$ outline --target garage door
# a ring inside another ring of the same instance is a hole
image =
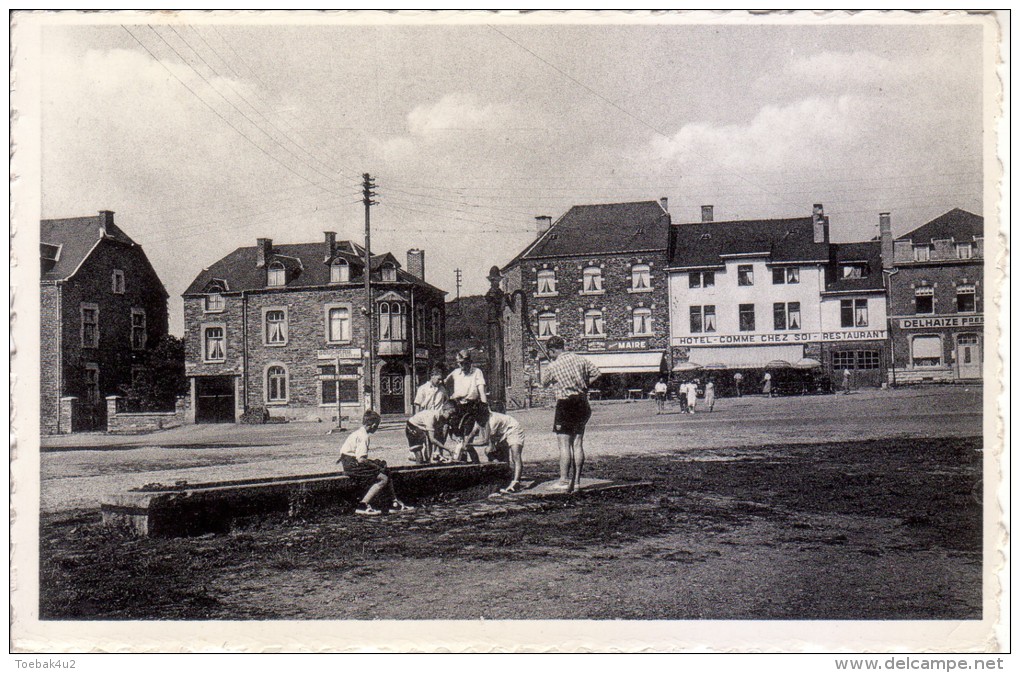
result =
[[[234,377],[223,376],[225,377],[196,377],[196,423],[235,423],[235,412]]]

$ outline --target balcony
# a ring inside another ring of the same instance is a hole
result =
[[[377,354],[381,356],[389,356],[406,355],[408,352],[408,340],[380,340],[377,345]]]

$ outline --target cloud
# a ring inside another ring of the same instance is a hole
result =
[[[870,114],[870,106],[861,99],[850,96],[824,98],[807,98],[785,106],[766,105],[747,123],[721,125],[705,122],[686,124],[671,138],[654,140],[653,152],[659,160],[684,164],[710,163],[732,170],[777,170],[792,166],[808,164],[845,151],[855,143]]]
[[[414,135],[427,137],[449,131],[493,131],[508,126],[516,117],[516,113],[510,106],[495,104],[482,104],[473,94],[453,93],[445,96],[433,105],[418,105],[407,116],[408,131]]]

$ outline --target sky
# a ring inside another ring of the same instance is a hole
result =
[[[408,248],[425,249],[427,280],[455,297],[455,269],[462,269],[461,296],[485,292],[489,267],[507,263],[535,237],[535,215],[562,216],[572,205],[668,199],[673,222],[697,221],[701,205],[713,204],[716,220],[807,216],[813,203],[824,203],[835,242],[876,237],[879,212],[891,212],[894,235],[902,234],[955,207],[982,214],[983,29],[973,25],[526,25],[493,19],[490,24],[452,25],[434,18],[425,25],[241,25],[226,15],[219,24],[195,23],[185,15],[170,23],[48,26],[42,31],[42,217],[55,219],[115,210],[117,224],[142,245],[170,294],[170,331],[183,334],[181,294],[200,271],[231,251],[265,237],[280,243],[320,241],[326,229],[360,242],[365,232],[360,177],[369,172],[378,187],[371,213],[373,250],[404,259]]]

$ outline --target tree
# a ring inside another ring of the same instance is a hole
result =
[[[188,386],[184,367],[185,358],[184,341],[172,335],[164,335],[154,348],[148,351],[144,362],[145,368],[135,376],[132,385],[122,387],[126,407],[133,410],[144,411],[165,411],[174,409],[177,397],[186,393]]]

